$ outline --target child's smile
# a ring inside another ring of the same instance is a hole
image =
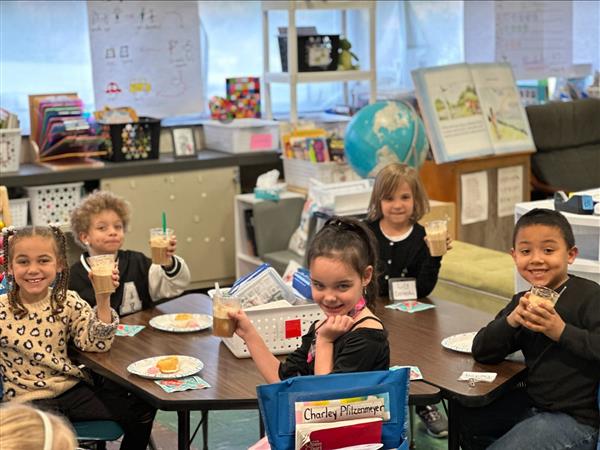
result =
[[[513,258],[520,275],[533,285],[544,286],[554,289],[561,285],[567,278],[568,265],[573,262],[577,254],[577,248],[568,249],[567,245],[558,228],[545,225],[530,225],[519,230],[515,240],[515,247],[512,252]]]
[[[53,240],[42,236],[32,236],[27,238],[20,240],[15,244],[14,251],[14,256],[11,261],[10,271],[13,275],[17,284],[20,288],[20,295],[22,303],[34,303],[44,299],[48,294],[48,288],[56,277],[58,269],[58,265],[55,252],[55,246]]]

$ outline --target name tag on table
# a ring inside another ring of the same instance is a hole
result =
[[[416,280],[415,278],[392,278],[388,280],[388,286],[389,296],[392,301],[407,300],[412,300],[417,299]]]
[[[472,380],[476,382],[482,381],[485,382],[493,382],[497,376],[497,373],[489,372],[474,372],[464,371],[458,379],[460,381],[467,381]]]

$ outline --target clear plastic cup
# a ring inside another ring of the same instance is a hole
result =
[[[111,254],[106,254],[102,255],[90,256],[87,260],[93,275],[92,280],[95,293],[100,294],[113,293],[116,289],[112,278],[113,270],[115,266],[115,255]]]
[[[169,242],[174,233],[172,229],[167,228],[164,232],[162,228],[150,228],[150,243],[152,263],[167,266],[171,264],[171,260],[167,253]]]
[[[447,251],[447,220],[436,220],[426,223],[425,226],[427,240],[431,256],[443,256]]]
[[[238,297],[215,293],[213,297],[213,335],[221,337],[232,337],[235,331],[236,323],[234,319],[230,319],[228,313],[231,312],[238,312],[241,308],[241,303]]]
[[[529,297],[528,297],[530,304],[536,305],[544,301],[548,301],[555,305],[560,295],[559,293],[549,288],[541,286],[532,286]]]

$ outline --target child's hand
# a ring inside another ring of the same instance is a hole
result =
[[[170,261],[169,267],[171,267],[174,265],[174,261],[173,256],[175,255],[176,251],[177,244],[177,240],[175,235],[172,235],[169,241],[166,252],[167,252],[167,256],[169,257],[171,262]]]
[[[510,326],[514,328],[524,325],[525,319],[523,315],[527,310],[530,304],[528,299],[529,293],[528,291],[525,295],[520,298],[516,308],[507,316],[507,321]]]
[[[235,311],[228,311],[227,313],[230,319],[235,320],[236,322],[235,334],[236,334],[245,341],[249,337],[253,335],[253,333],[257,333],[256,329],[244,311],[240,309],[241,310]]]
[[[565,327],[565,323],[550,302],[543,301],[535,304],[529,304],[529,306],[523,315],[524,321],[523,326],[535,332],[539,332],[556,342],[560,339]]]
[[[447,250],[451,250],[452,248],[452,243],[453,241],[449,234],[448,236],[447,234],[446,241]]]
[[[350,316],[345,315],[328,316],[324,322],[319,323],[317,326],[318,327],[317,340],[325,342],[332,343],[342,335],[349,331],[355,321]]]

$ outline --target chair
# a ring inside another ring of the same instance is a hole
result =
[[[114,441],[118,439],[123,435],[123,431],[121,427],[117,422],[108,420],[94,420],[92,421],[87,421],[73,422],[73,426],[76,434],[77,439],[80,444],[94,443],[97,450],[106,450],[106,442]]]
[[[537,197],[546,197],[559,190],[570,192],[585,190],[600,186],[600,127],[597,122],[600,115],[600,99],[591,98],[566,102],[552,102],[542,105],[531,105],[526,108],[530,126],[537,152],[531,155],[532,187]]]
[[[405,368],[393,371],[378,371],[354,373],[343,373],[315,376],[300,376],[291,378],[278,383],[257,386],[257,395],[260,412],[271,447],[280,450],[294,449],[296,426],[296,415],[295,406],[296,402],[319,402],[322,406],[324,401],[339,399],[355,399],[360,398],[372,400],[383,399],[389,418],[383,422],[381,439],[385,449],[396,448],[402,450],[409,450],[409,441],[407,435],[409,379],[409,371]],[[353,402],[345,402],[337,408],[349,408]],[[337,406],[331,402],[331,406],[334,410]],[[353,445],[347,442],[343,445]]]

